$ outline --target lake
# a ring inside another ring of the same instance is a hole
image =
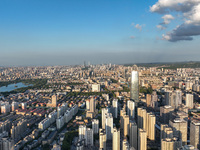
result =
[[[20,82],[19,83],[13,84],[9,84],[8,86],[4,86],[0,87],[0,92],[9,92],[16,89],[24,87],[31,86],[31,84],[27,85],[23,84],[25,83]]]

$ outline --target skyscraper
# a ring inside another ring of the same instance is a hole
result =
[[[169,124],[161,124],[161,128],[160,137],[161,140],[167,138],[173,138],[173,132],[172,128],[167,125]]]
[[[196,148],[200,149],[200,121],[196,120],[193,120],[190,124],[190,144],[194,146]]]
[[[169,105],[165,105],[165,106],[160,107],[160,111],[161,121],[162,123],[167,124],[169,123],[170,117],[171,116],[173,111],[174,111],[174,108],[173,107]]]
[[[146,150],[147,148],[147,134],[145,130],[144,132],[144,130],[139,128],[138,131],[138,150]]]
[[[131,120],[129,126],[129,141],[130,147],[132,147],[136,150],[137,150],[137,129],[138,131],[137,126],[136,122],[135,122]]]
[[[94,134],[98,134],[99,130],[99,120],[97,119],[93,119],[92,122],[92,126],[93,132]]]
[[[147,135],[150,140],[155,140],[155,129],[156,119],[155,115],[151,113],[147,113]]]
[[[138,127],[139,128],[144,129],[146,132],[147,128],[147,121],[146,116],[147,112],[146,109],[142,108],[138,108],[138,110],[137,114],[138,112],[137,117],[138,121],[137,119]]]
[[[130,96],[131,100],[134,100],[135,102],[136,107],[137,105],[137,104],[139,101],[139,76],[137,71],[132,71],[131,76],[131,83]]]
[[[130,146],[126,138],[123,140],[122,146],[122,150],[129,150],[130,148]]]
[[[113,130],[113,135],[112,148],[114,150],[120,150],[120,130],[119,130],[115,127]]]
[[[112,140],[113,128],[113,118],[111,113],[107,113],[105,118],[106,122],[105,126],[106,132],[106,136],[107,140]]]
[[[193,99],[193,94],[186,94],[186,97],[185,102],[187,107],[191,109],[193,108],[193,103],[194,97]]]
[[[79,128],[79,140],[85,139],[86,133],[86,126],[84,125],[80,125]]]
[[[114,118],[117,118],[118,114],[118,99],[114,99],[112,103],[112,113]]]
[[[169,121],[169,125],[171,126],[173,130],[174,136],[179,137],[177,138],[182,139],[182,143],[183,147],[185,145],[187,145],[187,121],[184,120],[179,118],[175,118],[177,119],[171,120]]]
[[[123,127],[124,133],[124,137],[128,136],[129,132],[129,117],[130,116],[126,115],[124,117],[124,129]]]
[[[110,112],[108,110],[108,108],[102,108],[102,118],[101,116],[102,120],[102,129],[105,129],[105,127],[106,121],[105,123],[106,119],[105,120],[106,113]]]
[[[105,129],[100,129],[99,132],[99,149],[107,150],[106,149],[106,133]]]
[[[176,149],[181,147],[181,140],[178,138],[174,138],[176,137],[172,138],[166,138],[161,140],[161,150],[178,150]]]
[[[173,107],[178,108],[178,106],[182,104],[182,91],[181,90],[178,90],[174,91],[167,91],[165,94],[165,104],[168,105],[172,106]]]
[[[151,103],[151,96],[152,95],[148,94],[146,96],[146,103],[147,107],[149,107]]]
[[[93,136],[93,130],[91,128],[87,128],[86,131],[86,137],[85,135],[86,142],[86,146],[93,146],[93,139],[94,141]]]
[[[129,115],[130,119],[134,119],[135,117],[135,102],[134,102],[130,100],[128,100],[127,103],[127,115]]]

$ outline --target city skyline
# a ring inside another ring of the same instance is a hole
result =
[[[174,2],[169,0],[164,3],[164,0],[159,0],[147,1],[143,0],[139,1],[133,1],[129,0],[125,1],[116,0],[105,1],[107,0],[95,1],[87,0],[83,2],[79,0],[75,1],[56,1],[52,0],[46,1],[33,0],[16,2],[17,1],[0,1],[0,44],[1,48],[0,63],[1,66],[23,66],[68,65],[78,65],[83,63],[83,61],[89,61],[93,64],[110,63],[120,64],[133,63],[167,62],[188,61],[199,61],[198,54],[199,56],[198,44],[200,39],[198,29],[199,29],[200,19],[198,13],[200,2],[187,0]],[[178,8],[178,4],[181,4]]]

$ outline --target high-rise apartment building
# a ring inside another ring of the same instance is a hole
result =
[[[147,94],[146,97],[146,103],[147,107],[149,107],[151,103],[151,94]]]
[[[130,146],[126,138],[125,138],[122,143],[122,150],[130,150]]]
[[[158,98],[156,91],[154,91],[151,96],[151,100],[150,105],[152,108],[156,108],[158,103],[157,104]]]
[[[129,119],[134,119],[135,117],[135,102],[134,102],[130,100],[128,100],[127,103],[127,115],[131,118]]]
[[[127,137],[129,134],[129,117],[130,116],[126,115],[124,117],[124,128],[123,129],[124,133],[124,137]]]
[[[173,138],[173,132],[172,128],[167,125],[169,124],[161,124],[161,128],[160,137],[161,140],[167,138],[171,138],[169,139]]]
[[[92,122],[92,126],[93,132],[94,134],[98,134],[99,130],[99,120],[97,119],[93,119]]]
[[[94,137],[93,136],[93,130],[90,128],[86,128],[85,141],[86,139],[86,146],[93,146]]]
[[[112,140],[113,128],[113,118],[111,113],[106,113],[105,120],[106,122],[105,126],[106,132],[106,136],[107,140]]]
[[[196,120],[192,120],[194,121],[191,121],[190,126],[190,144],[194,146],[196,148],[200,149],[200,121]]]
[[[12,107],[12,111],[15,111],[18,107],[19,103],[14,101],[13,101],[11,105]]]
[[[186,96],[185,103],[188,108],[192,109],[193,107],[193,103],[194,99],[193,94],[186,94]]]
[[[114,99],[112,103],[112,110],[113,118],[117,118],[118,114],[118,99]]]
[[[161,140],[161,150],[176,150],[181,147],[181,140],[177,138],[173,137],[175,138],[166,138]]]
[[[130,96],[131,100],[134,100],[135,102],[136,108],[137,106],[138,101],[139,103],[139,75],[137,71],[132,71],[131,76],[131,83]]]
[[[114,150],[120,150],[120,130],[115,127],[113,130],[113,135],[112,148]]]
[[[179,118],[175,118],[177,119],[171,120],[169,121],[169,125],[172,127],[174,136],[180,138],[178,139],[182,139],[182,145],[184,145],[182,146],[187,145],[187,121],[184,120]]]
[[[173,110],[174,112],[174,108],[173,107],[169,105],[165,105],[165,106],[160,107],[160,111],[161,121],[163,124],[168,124],[170,119],[170,115],[171,117]]]
[[[165,96],[165,104],[168,105],[172,106],[173,107],[178,108],[178,106],[182,104],[182,91],[181,90],[178,90],[174,91],[166,91]]]
[[[106,137],[106,133],[105,129],[100,129],[99,132],[99,149],[107,150],[106,149],[106,140],[107,142]]]
[[[85,139],[86,137],[86,126],[84,125],[80,125],[79,128],[79,140]]]
[[[155,140],[155,129],[156,119],[155,115],[151,113],[147,113],[147,128],[146,132],[147,130],[147,135],[150,140]]]
[[[1,138],[0,140],[0,144],[1,150],[14,150],[15,148],[14,144],[14,140],[10,138]]]
[[[147,128],[147,124],[146,120],[147,122],[146,116],[147,112],[146,109],[142,108],[138,108],[137,111],[138,109],[137,113],[137,117],[138,121],[137,119],[138,127],[139,128],[144,129],[146,132]]]
[[[138,150],[147,150],[147,134],[145,130],[144,132],[144,130],[139,128],[138,131]]]
[[[106,119],[105,120],[106,114],[106,113],[110,113],[109,112],[108,108],[102,108],[101,112],[102,111],[101,119],[102,117],[102,129],[105,129]]]
[[[136,150],[137,150],[137,136],[138,138],[137,134],[137,129],[138,131],[137,126],[136,122],[135,122],[131,120],[129,126],[129,141],[130,147],[132,147]]]

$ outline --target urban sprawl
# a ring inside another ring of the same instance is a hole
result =
[[[163,67],[139,67],[135,65],[119,65],[109,64],[95,65],[86,64],[74,66],[56,66],[34,67],[0,67],[0,150],[101,150],[196,150],[200,149],[200,84],[199,80],[200,74],[200,68],[187,68],[167,69]],[[10,89],[10,85],[15,88]]]

